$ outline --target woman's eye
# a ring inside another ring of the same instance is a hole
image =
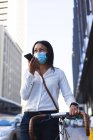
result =
[[[37,52],[37,50],[34,50],[34,52]]]

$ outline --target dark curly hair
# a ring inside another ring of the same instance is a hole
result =
[[[48,53],[47,54],[47,59],[46,63],[51,67],[53,67],[54,55],[53,49],[51,44],[47,41],[43,40],[35,42],[35,44],[33,46],[32,50],[32,54],[34,54],[34,49],[35,45],[39,43],[43,45],[47,48]]]

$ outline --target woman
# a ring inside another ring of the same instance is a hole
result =
[[[77,103],[76,102],[71,91],[68,83],[64,73],[62,70],[53,66],[54,55],[52,46],[51,45],[48,41],[43,41],[37,41],[34,45],[32,49],[32,53],[34,57],[30,60],[32,61],[28,61],[28,70],[26,73],[25,78],[21,87],[21,91],[20,92],[22,100],[26,101],[25,102],[25,106],[23,107],[24,113],[23,118],[21,124],[21,140],[30,140],[29,133],[28,134],[29,126],[29,121],[31,118],[32,117],[39,114],[45,114],[54,113],[58,112],[58,99],[60,89],[61,91],[66,103],[68,104],[70,110],[69,111],[71,115],[73,115],[79,112]],[[58,134],[59,133],[58,120],[59,119],[51,119],[41,123],[40,128],[38,131],[38,140],[54,140]],[[42,76],[42,74],[45,81],[47,87],[50,93],[51,94],[56,105],[57,106],[55,106],[46,89],[43,82]]]

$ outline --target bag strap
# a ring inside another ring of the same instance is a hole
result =
[[[46,90],[52,101],[54,105],[57,110],[58,112],[59,110],[59,109],[55,102],[55,101],[50,92],[49,89],[48,89],[43,76],[44,75],[40,74],[42,78],[44,86]]]

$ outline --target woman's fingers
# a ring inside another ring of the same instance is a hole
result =
[[[31,61],[28,62],[29,70],[30,72],[34,74],[34,73],[38,68],[39,70],[39,65],[40,65],[37,59],[38,58],[33,57],[31,60]]]
[[[74,115],[79,114],[79,108],[77,106],[73,105],[71,105],[69,113],[71,114],[69,115]]]

